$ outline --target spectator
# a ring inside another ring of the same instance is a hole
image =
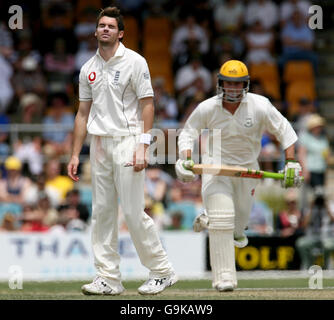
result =
[[[4,128],[0,128],[0,157],[8,158],[10,151],[9,142],[8,144],[9,133],[9,129],[7,130]],[[0,126],[4,125],[5,126],[10,124],[10,119],[5,114],[1,114],[0,112]]]
[[[93,32],[90,36],[85,43],[85,45],[80,45],[80,47],[75,56],[75,70],[78,74],[85,61],[86,62],[92,57],[96,54],[97,47],[96,44],[96,39]],[[94,25],[94,31],[95,29],[95,23]]]
[[[54,45],[53,51],[46,54],[44,61],[44,68],[47,73],[47,75],[49,86],[49,92],[61,91],[65,91],[67,84],[71,82],[75,68],[75,60],[72,54],[67,52],[66,44],[64,39],[59,38],[55,40]]]
[[[18,99],[21,99],[24,94],[29,92],[34,93],[40,97],[45,97],[47,90],[47,83],[45,78],[42,72],[39,67],[38,62],[34,57],[28,56],[23,59],[21,63],[13,77],[13,81],[12,81],[15,94]]]
[[[247,26],[253,25],[256,21],[260,20],[262,22],[262,26],[267,30],[271,29],[277,25],[278,21],[279,13],[277,5],[271,0],[254,0],[249,2],[246,8],[245,18],[245,22]]]
[[[73,190],[68,191],[66,195],[66,198],[65,203],[59,206],[58,211],[61,211],[65,209],[74,208],[79,212],[79,216],[75,218],[81,219],[83,222],[87,223],[90,216],[88,209],[85,204],[81,203],[80,198],[80,194],[79,190],[75,189],[71,189]]]
[[[7,175],[5,178],[0,179],[0,202],[4,202],[15,203],[22,205],[27,199],[29,188],[33,185],[31,180],[28,178],[23,176],[21,171],[22,167],[21,161],[17,157],[11,156],[6,159],[5,163],[5,167]]]
[[[36,205],[32,204],[24,204],[23,209],[21,220],[22,224],[19,230],[25,232],[43,232],[48,231],[49,227],[44,224],[43,221],[45,217],[44,212],[37,207]]]
[[[298,10],[304,18],[306,21],[307,17],[308,19],[309,13],[308,11],[311,6],[312,5],[310,1],[306,0],[284,0],[280,5],[280,16],[281,26],[283,27],[293,14],[294,10]]]
[[[16,219],[15,215],[9,212],[5,214],[2,220],[2,222],[0,226],[0,232],[6,232],[17,231],[16,223]]]
[[[8,58],[12,55],[13,51],[13,37],[11,33],[8,29],[7,25],[2,21],[0,21],[0,56],[3,56],[4,58]]]
[[[94,7],[88,7],[83,8],[83,9],[79,14],[78,20],[79,20],[74,29],[74,33],[79,43],[79,51],[87,49],[88,43],[91,42],[92,36],[95,32],[96,28],[96,18],[98,9]],[[95,38],[94,44],[96,44],[96,40]],[[95,48],[95,53],[97,48]],[[80,67],[78,70],[80,70],[81,66]]]
[[[52,206],[49,198],[47,194],[48,193],[41,191],[43,192],[39,192],[38,197],[37,206],[38,210],[40,210],[43,216],[43,224],[49,227],[51,227],[57,223],[58,221],[59,216],[58,211],[54,208]]]
[[[313,265],[315,255],[324,252],[324,266],[327,270],[330,265],[330,256],[333,251],[334,253],[334,217],[331,211],[325,195],[323,187],[317,187],[314,192],[314,198],[311,204],[310,210],[308,211],[303,220],[303,227],[305,228],[306,234],[297,240],[296,245],[298,251],[301,258],[301,269],[306,270]]]
[[[199,91],[203,91],[206,95],[211,91],[211,74],[209,70],[203,66],[200,58],[198,55],[194,55],[189,63],[179,69],[177,72],[175,80],[175,87],[179,100],[180,105],[182,105],[187,97],[192,97]]]
[[[270,63],[271,64],[276,62],[272,54],[274,47],[274,42],[275,40],[273,32],[264,28],[262,24],[261,20],[256,20],[251,27],[249,32],[246,32],[245,38],[246,38],[247,51],[246,58],[247,63],[250,64]]]
[[[37,175],[41,173],[43,168],[42,141],[40,131],[37,130],[36,132],[26,131],[19,132],[18,136],[18,140],[14,143],[14,155],[20,159],[23,162],[27,161],[29,168],[30,173],[33,175]],[[20,108],[18,112],[12,116],[12,122],[26,125],[33,124],[42,124],[42,110],[43,108],[42,101],[36,94],[32,93],[28,93],[23,95],[20,101]]]
[[[261,147],[260,160],[260,165],[263,170],[270,171],[275,171],[275,162],[279,159],[281,158],[281,150],[279,144],[274,136],[268,132],[265,132],[262,137],[261,143],[262,149]],[[264,182],[265,183],[269,183],[269,184],[273,183],[273,180],[269,179]]]
[[[44,145],[44,153],[48,156],[52,157],[70,153],[71,149],[72,139],[72,131],[74,124],[74,117],[73,113],[68,111],[68,98],[66,94],[58,93],[51,98],[51,104],[49,108],[49,113],[43,118],[43,123],[46,127],[51,129],[51,131],[47,131],[43,133]]]
[[[294,125],[295,130],[300,137],[303,134],[307,131],[307,123],[312,114],[316,112],[316,108],[313,102],[307,98],[302,98],[299,100],[298,107],[299,107],[296,114],[295,118],[293,119]]]
[[[173,97],[168,94],[165,88],[165,83],[164,79],[159,77],[152,80],[152,84],[154,92],[155,117],[155,121],[159,128],[165,129],[172,128],[178,128],[178,121],[176,120],[178,115],[178,107],[176,101]]]
[[[307,132],[305,132],[300,136],[299,141],[298,156],[303,169],[303,173],[305,180],[305,182],[313,188],[325,185],[326,172],[327,168],[327,163],[329,156],[329,142],[324,132],[325,120],[317,114],[313,114],[307,121]]]
[[[281,32],[282,50],[282,55],[279,62],[282,71],[286,63],[291,60],[307,60],[311,62],[315,71],[317,70],[317,57],[313,50],[314,38],[314,32],[309,28],[307,23],[304,19],[300,12],[297,9],[293,14],[291,18],[286,24],[283,28]]]
[[[61,164],[58,158],[54,158],[49,160],[46,164],[45,170],[46,178],[46,185],[45,183],[46,188],[51,189],[53,193],[54,192],[57,192],[58,195],[57,200],[58,198],[57,205],[63,204],[62,203],[64,202],[67,192],[73,189],[74,186],[72,180],[68,177],[61,174]]]
[[[182,195],[183,195],[181,188],[174,185],[170,190],[169,198],[170,198],[167,204],[166,212],[172,222],[173,220],[173,215],[177,212],[182,213],[182,228],[189,230],[192,229],[193,222],[198,213],[198,211],[194,202],[188,199],[184,199]]]
[[[74,206],[68,205],[70,206],[63,206],[59,211],[59,220],[60,224],[64,227],[66,231],[85,231],[87,227],[87,224],[81,219],[80,218],[80,213],[77,208],[78,207]]]
[[[14,93],[14,91],[11,82],[13,74],[13,70],[12,66],[6,59],[2,53],[0,51],[0,71],[1,75],[0,80],[0,114],[5,113],[6,113],[7,110],[12,100]]]
[[[184,216],[183,212],[179,211],[175,211],[170,213],[171,217],[171,221],[169,225],[166,228],[166,230],[185,230],[184,223],[183,225]]]
[[[245,7],[240,1],[234,0],[228,0],[224,2],[219,2],[215,7],[213,11],[213,17],[215,25],[216,31],[220,34],[227,32],[232,32],[241,30],[243,23],[245,11]]]
[[[174,31],[172,35],[171,46],[171,51],[175,64],[174,70],[177,70],[181,66],[189,62],[189,57],[195,53],[199,53],[203,56],[209,52],[209,38],[204,28],[203,28],[197,23],[194,15],[188,12],[185,17],[181,17],[181,25],[177,27]]]
[[[294,235],[298,236],[302,235],[303,231],[301,224],[302,220],[302,212],[299,210],[297,201],[298,197],[296,190],[292,189],[286,193],[284,198],[285,202],[285,209],[280,212],[277,217],[277,230],[280,237],[289,237]]]
[[[269,236],[273,234],[273,213],[266,203],[259,201],[255,201],[252,208],[250,215],[248,229],[244,232],[248,235],[263,236]]]

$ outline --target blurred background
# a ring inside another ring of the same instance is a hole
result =
[[[89,151],[89,136],[81,152],[80,182],[75,184],[66,176],[66,164],[70,155],[74,119],[78,106],[78,77],[81,66],[96,53],[97,45],[94,35],[97,14],[101,8],[111,5],[121,8],[125,23],[124,45],[144,56],[148,60],[155,96],[155,128],[163,129],[166,139],[176,139],[175,133],[167,130],[181,128],[189,115],[201,101],[215,94],[217,73],[221,65],[229,59],[240,59],[248,65],[251,79],[250,92],[267,96],[272,103],[292,124],[299,136],[297,154],[305,169],[305,185],[300,189],[283,190],[278,181],[264,180],[257,189],[247,233],[250,238],[249,246],[237,252],[237,267],[242,270],[263,269],[305,269],[316,263],[328,269],[333,267],[334,235],[334,179],[332,147],[334,138],[334,3],[329,1],[287,0],[283,1],[263,0],[149,0],[95,1],[83,0],[71,1],[41,0],[31,2],[15,1],[23,10],[23,29],[9,29],[8,22],[11,16],[8,10],[13,3],[1,1],[0,10],[0,239],[6,240],[10,234],[47,234],[56,236],[81,233],[86,236],[89,232],[91,213],[91,197]],[[192,224],[194,218],[203,210],[200,177],[189,185],[176,181],[173,164],[167,164],[168,151],[166,148],[166,164],[148,166],[145,187],[146,211],[155,221],[163,236],[165,232],[176,231],[193,237]],[[284,155],[273,135],[265,133],[262,139],[262,151],[259,159],[262,170],[279,171],[284,165]],[[322,7],[322,29],[312,29],[309,25],[310,16],[309,9],[314,4]],[[204,259],[203,269],[209,270],[205,231],[202,236],[205,249],[200,259]],[[120,231],[127,235],[127,228],[120,209]]]

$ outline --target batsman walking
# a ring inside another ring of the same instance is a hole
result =
[[[270,102],[267,98],[248,92],[250,79],[246,65],[239,60],[230,60],[223,64],[218,74],[217,95],[200,103],[187,120],[178,140],[180,157],[175,166],[177,176],[181,181],[188,182],[194,180],[195,174],[190,170],[194,164],[192,156],[195,141],[201,133],[201,129],[209,129],[210,133],[202,159],[202,164],[220,164],[250,168],[258,170],[259,166],[257,161],[261,148],[261,140],[263,132],[267,130],[276,137],[284,150],[286,162],[284,172],[283,187],[298,187],[301,182],[301,166],[295,159],[295,144],[297,140],[297,136],[289,123]],[[206,213],[202,214],[195,219],[194,230],[199,231],[208,228],[209,237],[210,259],[212,271],[212,286],[219,291],[230,291],[237,287],[234,245],[241,248],[247,246],[248,240],[244,232],[247,226],[252,205],[254,192],[258,180],[209,174],[202,174],[202,197]]]
[[[175,283],[177,278],[159,239],[158,233],[153,221],[144,211],[144,178],[146,165],[145,152],[150,143],[151,137],[148,132],[152,128],[154,116],[153,91],[147,62],[142,56],[124,46],[121,42],[124,34],[123,19],[117,7],[109,7],[102,10],[98,17],[95,34],[99,45],[96,55],[86,62],[81,69],[79,77],[79,108],[75,119],[73,152],[68,166],[68,174],[74,181],[78,181],[77,170],[79,163],[79,155],[87,133],[91,134],[90,156],[92,179],[92,245],[97,275],[92,283],[82,286],[83,294],[98,294],[119,295],[125,290],[121,282],[120,259],[118,251],[118,203],[122,208],[131,237],[142,264],[150,270],[149,279],[137,290],[142,294],[156,294]]]

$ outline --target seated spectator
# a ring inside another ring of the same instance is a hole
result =
[[[48,109],[49,109],[49,113],[43,118],[43,123],[46,127],[51,129],[51,131],[46,131],[43,133],[44,145],[44,152],[47,156],[52,157],[70,153],[72,144],[72,132],[74,124],[74,117],[73,113],[68,110],[68,97],[64,94],[59,93],[54,95],[51,99],[51,104]]]
[[[0,232],[8,232],[17,231],[16,222],[16,217],[14,214],[10,213],[6,213],[3,218],[0,227]]]
[[[166,230],[185,230],[185,228],[183,224],[184,217],[183,212],[179,211],[174,211],[170,213],[171,217],[170,220],[171,220],[169,225],[167,226]]]
[[[22,176],[22,164],[20,160],[13,156],[11,156],[6,159],[5,163],[6,177],[0,179],[0,201],[3,202],[16,203],[22,205],[27,199],[29,189],[32,185],[32,181],[27,177]]]
[[[45,213],[36,206],[37,205],[31,204],[24,204],[23,209],[21,220],[21,226],[19,230],[25,232],[44,232],[49,230],[49,227],[44,224],[43,221],[45,217]]]
[[[226,32],[237,31],[241,29],[243,25],[243,21],[245,12],[245,8],[243,4],[239,1],[235,0],[228,0],[226,1],[217,3],[213,11],[213,17],[215,25],[216,31],[220,34]]]
[[[269,236],[273,234],[273,213],[266,203],[259,201],[255,201],[251,210],[249,219],[248,228],[245,232],[247,235],[254,236]]]
[[[301,13],[305,20],[308,19],[309,15],[309,9],[312,5],[310,1],[306,0],[284,0],[280,5],[280,17],[281,27],[283,27],[291,17],[296,9]]]
[[[324,253],[324,268],[328,269],[330,265],[330,256],[334,251],[334,214],[331,210],[323,187],[317,187],[314,192],[314,197],[310,209],[303,218],[302,225],[305,230],[305,235],[297,239],[296,246],[301,259],[301,269],[306,270],[314,264],[315,255],[314,252],[319,253]]]
[[[66,44],[62,38],[55,39],[53,50],[45,55],[44,62],[44,68],[47,74],[48,82],[50,91],[53,92],[61,90],[64,91],[66,90],[66,85],[71,82],[75,68],[75,60],[73,55],[67,51]]]
[[[179,100],[180,105],[182,105],[187,97],[192,97],[199,91],[204,91],[207,95],[211,90],[211,74],[209,70],[202,65],[201,59],[198,55],[194,55],[191,59],[190,63],[185,65],[178,70],[176,74],[175,81],[175,87]]]
[[[20,159],[23,162],[27,161],[29,169],[31,175],[36,175],[40,174],[43,168],[42,142],[41,135],[40,131],[33,132],[29,131],[24,131],[18,133],[18,139],[14,145],[14,155]],[[30,125],[29,124],[42,124],[42,110],[43,108],[42,101],[36,94],[28,93],[23,95],[20,102],[20,108],[18,112],[12,116],[12,122],[15,123]]]
[[[249,64],[272,63],[276,63],[272,54],[274,47],[274,42],[275,40],[273,32],[264,28],[262,24],[261,20],[258,20],[251,26],[250,31],[246,32],[245,39],[246,37],[246,44],[247,48],[246,61]]]
[[[146,169],[145,184],[145,193],[155,202],[160,202],[164,203],[166,199],[166,193],[168,189],[173,183],[173,178],[167,173],[163,171],[159,166],[153,166]]]
[[[163,78],[156,78],[152,80],[152,84],[154,91],[155,120],[158,127],[163,129],[174,128],[178,128],[178,121],[176,120],[178,115],[178,107],[176,101],[173,97],[169,95],[165,88],[165,82]]]
[[[43,224],[49,227],[50,227],[56,224],[58,220],[59,215],[57,210],[56,209],[52,207],[50,200],[46,192],[40,192],[38,195],[37,207],[43,214]]]
[[[278,214],[277,219],[277,227],[278,235],[282,237],[289,237],[294,235],[299,236],[303,234],[303,230],[301,225],[302,219],[302,213],[299,209],[297,199],[298,201],[298,196],[295,190],[292,189],[286,193],[284,198],[285,202],[285,209]]]
[[[181,23],[174,31],[172,35],[171,46],[171,51],[175,65],[174,69],[176,70],[189,61],[189,57],[196,52],[199,52],[202,56],[208,53],[209,49],[209,43],[208,36],[204,28],[203,28],[197,23],[194,15],[188,12],[185,17],[180,17]]]
[[[59,209],[59,218],[58,223],[59,223],[63,226],[66,231],[85,231],[87,227],[87,224],[81,219],[80,218],[80,213],[77,208],[76,206],[70,206],[65,206]]]
[[[296,132],[297,132],[298,136],[307,132],[307,123],[310,117],[316,112],[316,108],[313,101],[312,101],[307,98],[301,98],[299,101],[298,106],[299,104],[298,112],[294,119],[293,118],[294,128]]]
[[[307,23],[304,19],[300,12],[297,9],[293,14],[291,18],[286,24],[283,28],[281,32],[282,50],[282,55],[279,61],[280,67],[282,71],[287,62],[291,60],[307,60],[311,62],[315,72],[317,69],[317,57],[313,49],[314,39],[314,31],[309,28]]]
[[[11,64],[5,59],[0,50],[0,71],[1,75],[0,80],[0,114],[5,113],[6,113],[7,110],[11,102],[14,95],[14,93],[13,86],[11,81],[13,76],[13,68]]]
[[[262,22],[263,27],[267,30],[272,28],[276,26],[278,22],[279,13],[277,5],[271,0],[255,0],[250,2],[249,2],[246,8],[245,17],[245,22],[247,26],[250,26],[259,20]]]
[[[43,73],[40,68],[36,59],[32,56],[28,56],[23,59],[21,64],[18,69],[13,76],[12,82],[16,97],[19,99],[26,93],[29,92],[34,93],[40,97],[45,97],[47,92],[47,83]]]
[[[75,69],[76,73],[79,73],[82,66],[92,57],[96,54],[97,46],[96,39],[93,32],[86,42],[85,41],[85,46],[81,45],[79,50],[76,52],[75,59]],[[94,25],[94,31],[95,29],[95,23]]]
[[[81,203],[79,190],[75,189],[71,189],[73,190],[68,191],[66,197],[65,203],[61,205],[58,207],[58,211],[69,208],[75,208],[79,213],[79,214],[78,218],[87,223],[90,216],[88,209],[85,204]]]
[[[174,184],[170,191],[169,196],[169,200],[167,204],[166,212],[172,221],[172,217],[175,212],[181,212],[183,216],[182,221],[182,227],[188,230],[192,229],[193,223],[195,218],[199,212],[195,203],[188,198],[184,198],[182,189]]]
[[[9,134],[9,127],[7,131],[5,128],[0,128],[0,157],[4,157],[5,158],[9,156],[10,151],[9,140],[8,142]],[[9,125],[10,123],[10,119],[5,114],[1,114],[0,112],[0,126],[3,125]]]
[[[60,159],[54,158],[49,160],[46,164],[45,170],[46,178],[46,185],[45,183],[46,188],[49,188],[53,190],[53,192],[57,192],[58,196],[58,205],[62,204],[64,201],[66,197],[67,192],[73,189],[74,185],[73,181],[68,177],[64,175],[62,175],[61,164],[59,160]]]

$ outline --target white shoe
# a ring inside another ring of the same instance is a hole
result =
[[[217,291],[222,292],[232,291],[234,290],[234,286],[232,281],[226,280],[224,281],[223,281],[216,285],[215,287]]]
[[[145,283],[138,288],[138,292],[143,295],[152,295],[157,294],[161,292],[168,287],[169,287],[176,283],[178,280],[177,276],[173,273],[170,275],[165,277],[159,278],[152,278],[148,279]]]
[[[125,290],[121,283],[117,284],[111,284],[110,281],[103,278],[99,276],[96,276],[93,281],[92,283],[83,285],[81,289],[82,289],[82,292],[86,295],[119,295]]]
[[[248,239],[246,235],[244,233],[243,236],[242,236],[238,238],[234,238],[234,245],[239,248],[243,248],[247,246],[248,244]]]
[[[196,217],[193,224],[193,229],[195,232],[199,232],[203,230],[208,228],[209,220],[208,216],[207,215],[205,209],[203,212],[196,216]]]

